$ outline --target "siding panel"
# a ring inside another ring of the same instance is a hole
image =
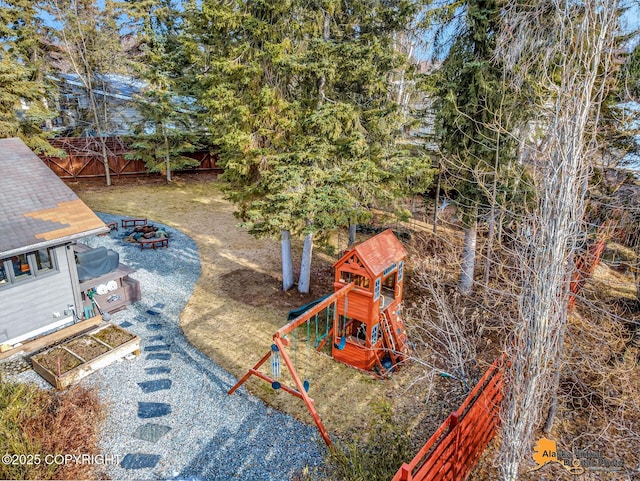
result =
[[[347,307],[347,316],[358,320],[365,321],[370,318],[371,301],[371,297],[359,295],[354,291],[352,291],[348,294]],[[338,314],[344,314],[344,301],[338,303]]]
[[[68,265],[64,245],[54,250],[58,268],[58,272],[39,278],[35,278],[0,290],[0,343],[22,336],[38,329],[45,328],[62,320],[62,318],[54,318],[52,313],[57,312],[63,317],[68,304],[74,304],[74,300]]]

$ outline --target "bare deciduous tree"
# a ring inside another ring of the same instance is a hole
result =
[[[107,0],[101,8],[95,0],[45,0],[44,7],[51,16],[60,25],[56,33],[56,40],[61,46],[65,54],[65,60],[82,85],[87,94],[90,129],[98,137],[101,148],[102,161],[104,165],[107,185],[111,185],[108,150],[106,140],[109,131],[112,127],[110,123],[111,115],[107,93],[109,89],[107,75],[121,73],[124,57],[118,27],[115,20],[117,15],[113,1]]]
[[[597,0],[523,3],[515,0],[507,3],[505,10],[506,20],[499,51],[517,78],[534,80],[543,100],[538,106],[546,132],[534,155],[537,207],[528,217],[526,235],[522,240],[522,286],[518,323],[508,346],[511,361],[503,417],[501,457],[502,480],[509,481],[517,479],[522,460],[531,453],[531,437],[552,404],[557,387],[557,374],[562,362],[562,350],[567,317],[568,280],[574,267],[573,256],[580,237],[585,204],[588,168],[587,162],[595,137],[590,135],[598,121],[598,109],[602,96],[603,77],[609,73],[614,34],[618,20],[618,1]]]

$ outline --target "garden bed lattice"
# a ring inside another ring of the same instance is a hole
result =
[[[110,323],[74,337],[45,351],[31,357],[32,364],[35,371],[57,389],[63,389],[101,368],[106,366],[130,354],[138,355],[140,351],[140,338],[115,324]]]

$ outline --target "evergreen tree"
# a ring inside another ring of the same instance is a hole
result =
[[[48,69],[46,60],[45,27],[33,2],[26,0],[3,0],[0,4],[0,41],[2,45],[0,52],[0,137],[21,137],[29,147],[37,153],[46,153],[52,155],[61,155],[60,151],[51,147],[47,140],[48,134],[43,129],[56,114],[51,108],[52,84],[46,80],[45,73]]]
[[[221,148],[220,160],[231,187],[228,194],[238,205],[238,214],[254,235],[281,235],[285,246],[291,233],[305,236],[299,291],[308,292],[310,261],[314,237],[320,237],[339,227],[369,218],[368,206],[375,200],[390,201],[402,191],[403,182],[409,174],[428,182],[425,157],[412,155],[398,144],[401,118],[390,96],[389,74],[404,61],[392,48],[394,32],[404,26],[417,7],[411,2],[397,1],[348,4],[340,1],[304,2],[293,0],[282,2],[253,1],[235,2],[209,0],[189,6],[187,35],[192,61],[199,64],[200,102],[209,110],[205,119]],[[286,270],[283,275],[285,290],[292,285],[292,276]],[[291,266],[286,250],[284,246],[283,266]]]
[[[502,66],[494,58],[495,38],[500,25],[502,1],[496,0],[467,0],[462,6],[464,14],[464,24],[456,35],[445,59],[435,73],[431,74],[427,84],[434,100],[435,126],[439,149],[445,168],[445,184],[461,214],[460,218],[465,228],[465,237],[460,288],[461,293],[470,293],[473,287],[478,221],[485,218],[497,200],[498,191],[503,193],[503,203],[507,194],[512,197],[518,193],[505,189],[514,176],[519,177],[524,173],[514,165],[516,146],[511,135],[503,134],[512,130],[518,119],[517,113],[525,110],[505,85]],[[444,11],[433,11],[433,15],[450,22],[453,15],[459,15],[448,5]]]
[[[164,172],[169,183],[171,179],[171,171],[188,166],[198,165],[198,161],[183,154],[195,151],[202,133],[194,120],[193,106],[188,102],[189,98],[183,95],[184,90],[181,86],[183,75],[177,64],[180,60],[179,39],[180,14],[172,0],[127,1],[126,10],[133,21],[133,32],[140,54],[128,60],[136,78],[141,79],[141,92],[137,100],[137,108],[143,119],[142,123],[136,127],[136,134],[131,143],[132,152],[126,155],[127,158],[142,159],[151,172]]]
[[[640,44],[637,44],[632,50],[626,59],[623,71],[624,87],[626,96],[636,101],[640,101]]]

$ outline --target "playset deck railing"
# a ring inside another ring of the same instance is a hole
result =
[[[504,356],[500,356],[490,367],[456,412],[452,413],[431,437],[410,463],[404,463],[391,481],[461,481],[467,478],[484,450],[496,433],[499,422],[499,410],[503,395]]]

